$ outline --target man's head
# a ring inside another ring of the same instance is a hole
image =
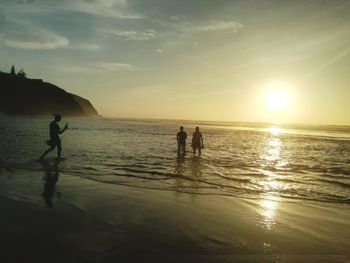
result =
[[[59,114],[54,114],[54,118],[56,122],[59,122],[61,120],[62,116]]]
[[[198,132],[199,131],[199,127],[198,126],[194,129]]]
[[[182,125],[180,128],[180,131],[183,131],[184,129],[184,127]]]

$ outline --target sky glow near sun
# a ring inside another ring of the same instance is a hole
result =
[[[30,78],[40,78],[57,85],[68,91],[89,99],[101,115],[109,117],[182,119],[225,121],[331,124],[350,124],[350,82],[347,70],[350,66],[349,52],[350,34],[350,5],[348,0],[326,1],[308,1],[266,0],[262,1],[192,0],[63,0],[59,1],[43,0],[0,1],[0,70],[8,72],[13,64],[18,71],[22,67]],[[264,85],[268,80],[272,82]]]

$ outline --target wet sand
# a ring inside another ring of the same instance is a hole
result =
[[[0,232],[1,262],[189,262],[350,262],[350,206],[346,204],[338,204],[311,202],[294,202],[282,200],[272,200],[267,197],[256,199],[243,199],[213,195],[195,195],[169,191],[135,188],[98,182],[63,173],[57,174],[55,178],[40,171],[26,172],[1,171],[0,180],[1,234]],[[45,192],[46,199],[41,195]]]

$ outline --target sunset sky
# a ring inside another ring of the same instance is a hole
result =
[[[60,0],[0,0],[0,71],[9,71],[12,64],[18,69],[23,68],[29,78],[41,78],[90,100],[102,116],[113,117],[191,119],[224,121],[238,121],[329,124],[350,124],[350,1],[346,0],[298,0],[294,1],[282,0],[226,0]]]

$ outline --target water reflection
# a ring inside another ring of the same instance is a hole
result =
[[[175,174],[179,176],[180,177],[184,175],[185,169],[185,159],[177,159],[176,161]]]
[[[49,161],[43,160],[40,162],[45,172],[45,175],[43,179],[44,183],[44,192],[42,193],[46,206],[52,208],[53,206],[53,199],[55,192],[55,187],[59,178],[58,166],[60,161],[61,160],[57,159],[51,164]],[[56,192],[56,196],[59,198],[62,194],[60,192]]]
[[[262,222],[264,226],[267,230],[270,230],[275,226],[276,222],[275,217],[276,219],[276,214],[278,206],[278,204],[279,204],[277,200],[266,199],[262,199],[260,203],[260,213],[263,217]]]
[[[274,194],[280,190],[281,186],[279,182],[276,179],[277,176],[276,171],[278,171],[279,164],[281,161],[281,141],[279,135],[279,129],[275,127],[271,129],[271,135],[266,141],[266,143],[262,150],[260,157],[262,161],[262,173],[266,175],[265,180],[261,180],[261,186],[266,194],[260,202],[260,206],[259,211],[262,217],[262,224],[267,230],[271,230],[274,226],[276,222],[276,214],[278,207],[279,203]]]
[[[276,165],[279,161],[280,160],[281,148],[281,141],[279,137],[277,136],[271,136],[273,137],[269,137],[265,146],[262,152],[261,159],[264,161],[262,165],[265,166],[272,166]]]
[[[176,175],[173,188],[180,192],[193,193],[197,193],[201,191],[201,182],[203,175],[202,171],[203,165],[201,157],[193,157],[190,159],[184,159],[182,158],[177,160],[175,168],[175,175]],[[196,196],[192,195],[190,196],[193,198]]]
[[[3,174],[4,164],[3,165],[4,161],[3,163],[2,159],[0,159],[0,175],[2,175]]]
[[[272,133],[274,135],[280,134],[281,132],[281,128],[277,127],[269,127],[271,128],[266,128],[265,131]]]
[[[184,182],[183,178],[185,175],[185,159],[181,158],[176,160],[175,173],[176,174],[175,181],[175,189],[180,190],[184,186]]]
[[[194,178],[198,178],[199,176],[199,179],[202,175],[202,159],[199,157],[194,157],[192,158],[191,167],[191,171],[192,175]]]

